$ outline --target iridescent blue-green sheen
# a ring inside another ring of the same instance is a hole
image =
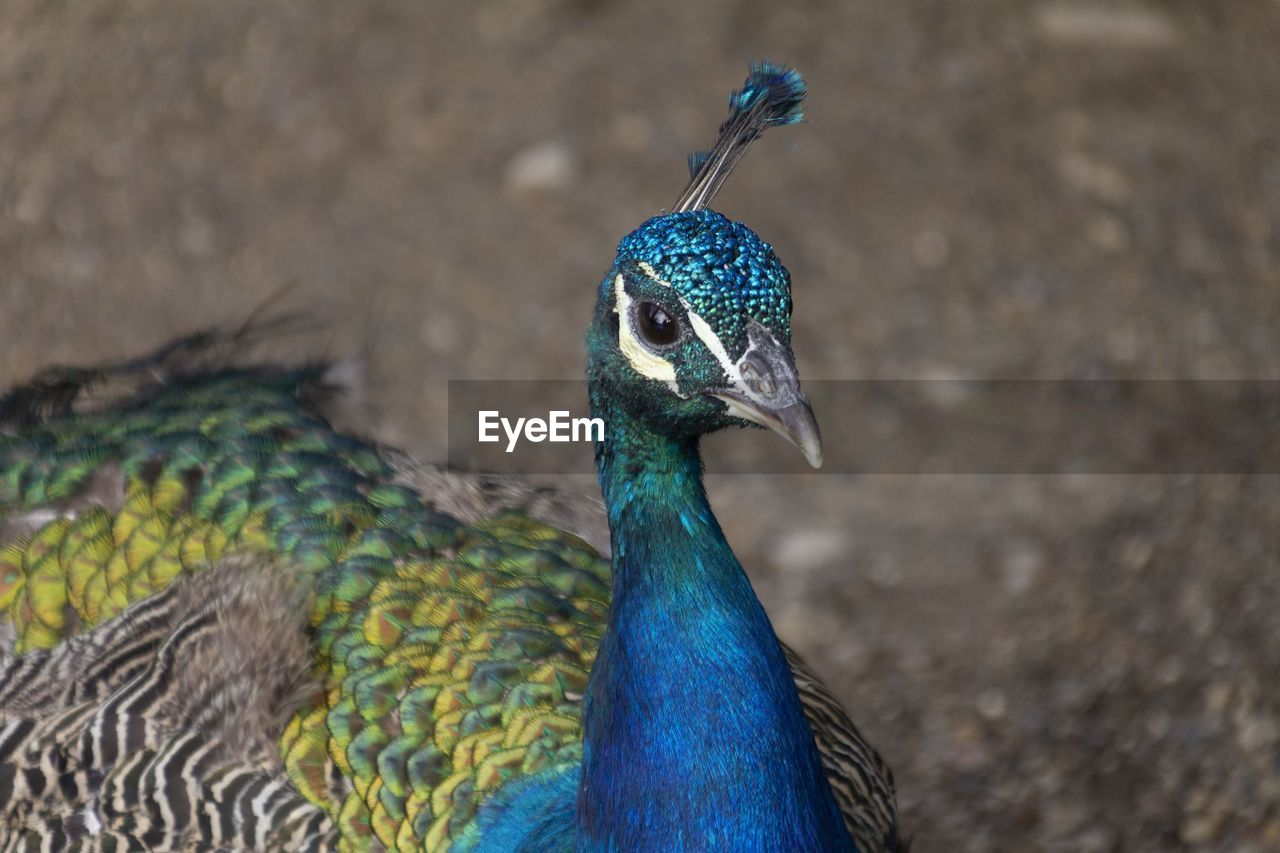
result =
[[[769,244],[760,239],[751,229],[714,211],[705,209],[655,216],[622,239],[618,247],[618,262],[646,262],[687,301],[692,309],[712,327],[732,358],[738,358],[747,347],[746,328],[748,319],[755,319],[790,344],[790,276]]]
[[[794,69],[765,60],[752,63],[749,74],[742,89],[732,92],[729,99],[731,115],[747,111],[762,99],[768,99],[772,105],[772,116],[768,124],[779,126],[796,123],[804,119],[800,106],[806,91],[806,85],[801,75]]]
[[[593,667],[583,705],[584,752],[576,815],[578,851],[673,850],[848,851],[853,845],[828,784],[776,635],[710,508],[703,486],[697,439],[665,436],[634,420],[615,399],[592,388],[593,414],[605,419],[606,435],[596,452],[612,537],[613,591],[610,624]]]
[[[478,811],[474,821],[450,849],[450,853],[549,853],[574,850],[574,806],[580,775],[580,766],[575,764],[550,768],[532,776],[519,778],[507,783]]]

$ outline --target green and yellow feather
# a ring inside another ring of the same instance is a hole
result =
[[[54,419],[0,440],[0,516],[36,522],[0,545],[0,613],[12,628],[17,653],[49,648],[111,619],[174,581],[235,553],[264,553],[302,568],[312,589],[310,616],[321,692],[291,718],[279,743],[288,777],[302,794],[331,815],[346,848],[363,849],[373,835],[387,848],[441,850],[469,823],[485,798],[507,779],[578,759],[581,749],[579,703],[609,609],[609,564],[577,537],[526,516],[509,514],[467,525],[429,505],[371,445],[337,433],[300,402],[298,391],[318,378],[315,370],[278,373],[236,372],[168,384],[121,408]],[[350,780],[350,792],[338,801],[329,794],[331,767]]]

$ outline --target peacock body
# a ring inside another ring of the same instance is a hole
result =
[[[705,500],[696,440],[707,431],[751,421],[772,426],[819,460],[817,431],[791,366],[789,278],[767,243],[704,206],[744,149],[765,126],[796,120],[804,86],[793,72],[766,65],[754,68],[713,151],[690,159],[694,178],[676,209],[625,237],[600,292],[588,339],[591,406],[608,427],[597,449],[604,509],[514,481],[435,469],[332,428],[325,411],[342,392],[329,365],[257,366],[221,356],[253,332],[188,337],[144,359],[91,370],[51,371],[0,403],[0,849],[396,849],[400,850],[897,849],[898,835],[891,774],[815,676],[778,641]]]

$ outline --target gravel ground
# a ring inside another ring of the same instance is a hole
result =
[[[17,380],[48,364],[118,357],[211,322],[238,321],[272,294],[329,322],[320,349],[366,352],[374,369],[377,436],[433,458],[442,456],[447,378],[574,378],[583,364],[581,333],[617,237],[673,200],[683,183],[685,152],[705,144],[748,60],[765,55],[798,63],[811,85],[810,124],[765,138],[715,205],[772,241],[796,279],[796,341],[802,376],[827,379],[948,377],[1280,378],[1280,6],[1271,0],[805,2],[506,0],[473,3],[46,2],[7,0],[0,8],[0,381]],[[1256,476],[713,477],[718,512],[784,636],[808,654],[897,770],[904,823],[918,850],[1280,850],[1280,570],[1280,478]],[[840,441],[842,412],[819,412],[828,442]]]

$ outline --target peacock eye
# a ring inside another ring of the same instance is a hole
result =
[[[659,305],[651,302],[643,302],[638,305],[636,311],[636,324],[641,335],[647,343],[656,346],[666,346],[676,342],[679,337],[680,331],[678,322]]]

